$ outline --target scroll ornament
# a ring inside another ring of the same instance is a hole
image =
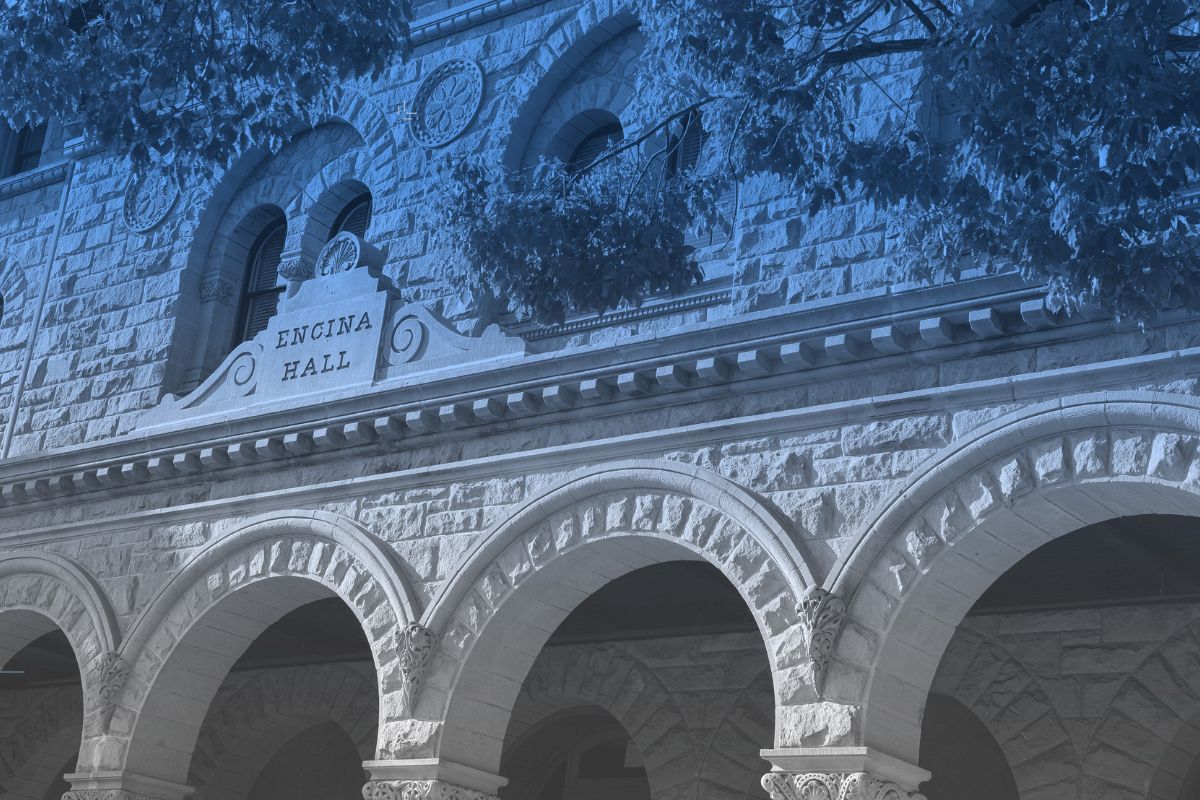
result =
[[[107,731],[117,706],[118,701],[123,691],[131,670],[130,664],[116,652],[109,652],[102,657],[97,669],[97,677],[98,693],[102,729]]]
[[[402,704],[401,713],[411,717],[415,710],[417,697],[427,668],[432,658],[435,642],[435,637],[429,629],[417,622],[412,622],[396,634],[401,673],[403,682],[401,696]]]
[[[811,587],[800,600],[801,623],[804,627],[804,642],[806,649],[806,655],[812,665],[812,674],[814,689],[821,694],[838,633],[846,611],[845,603],[831,593],[819,587]]]

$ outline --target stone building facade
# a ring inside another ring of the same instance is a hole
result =
[[[449,152],[486,152],[511,168],[573,154],[617,123],[626,136],[640,125],[629,69],[642,43],[632,15],[614,0],[476,0],[419,4],[414,58],[377,79],[348,85],[323,122],[272,154],[253,153],[210,185],[180,186],[159,174],[136,175],[68,130],[50,138],[39,162],[0,179],[0,666],[0,797],[147,800],[323,797],[584,800],[591,798],[834,800],[984,799],[1183,800],[1200,796],[1200,596],[1188,536],[1200,503],[1200,325],[1181,315],[1144,329],[1047,309],[1044,288],[1003,273],[932,286],[902,283],[891,264],[886,222],[861,208],[839,207],[810,220],[764,182],[744,185],[731,238],[702,246],[707,280],[688,294],[552,327],[511,319],[485,328],[445,278],[420,212],[431,163]]]

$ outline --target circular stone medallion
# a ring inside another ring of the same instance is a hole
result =
[[[164,172],[157,170],[153,170],[132,179],[126,190],[124,204],[124,221],[128,228],[135,233],[146,233],[161,224],[173,208],[180,196],[179,186],[173,178]]]
[[[476,62],[463,59],[452,59],[435,68],[418,86],[413,103],[413,115],[409,127],[415,141],[427,147],[443,147],[459,136],[471,125],[482,103],[484,78],[483,70]]]

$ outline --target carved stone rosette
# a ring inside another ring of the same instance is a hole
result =
[[[438,780],[409,780],[407,781],[371,781],[364,785],[362,792],[363,800],[499,800],[494,796]]]
[[[401,713],[411,716],[415,710],[417,697],[426,670],[432,658],[435,644],[435,637],[429,629],[417,622],[412,622],[396,634],[399,665],[403,680]]]
[[[814,586],[809,589],[801,599],[799,611],[805,634],[804,639],[807,657],[811,663],[814,688],[818,694],[822,693],[825,679],[836,639],[846,611],[846,607],[844,602],[826,590]]]
[[[802,773],[770,772],[762,777],[762,785],[772,800],[926,800],[922,794],[904,788],[896,783],[876,778],[864,773]]]
[[[109,652],[102,657],[97,668],[97,674],[98,698],[102,727],[106,732],[115,712],[118,700],[124,688],[130,673],[130,664],[116,652]]]

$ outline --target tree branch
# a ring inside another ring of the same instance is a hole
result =
[[[844,64],[863,59],[901,53],[922,52],[930,48],[933,43],[931,39],[925,38],[904,38],[871,43],[829,52],[822,59],[828,64]]]
[[[937,28],[923,10],[917,4],[914,0],[901,0],[913,13],[920,22],[932,36],[936,36],[938,32]]]

